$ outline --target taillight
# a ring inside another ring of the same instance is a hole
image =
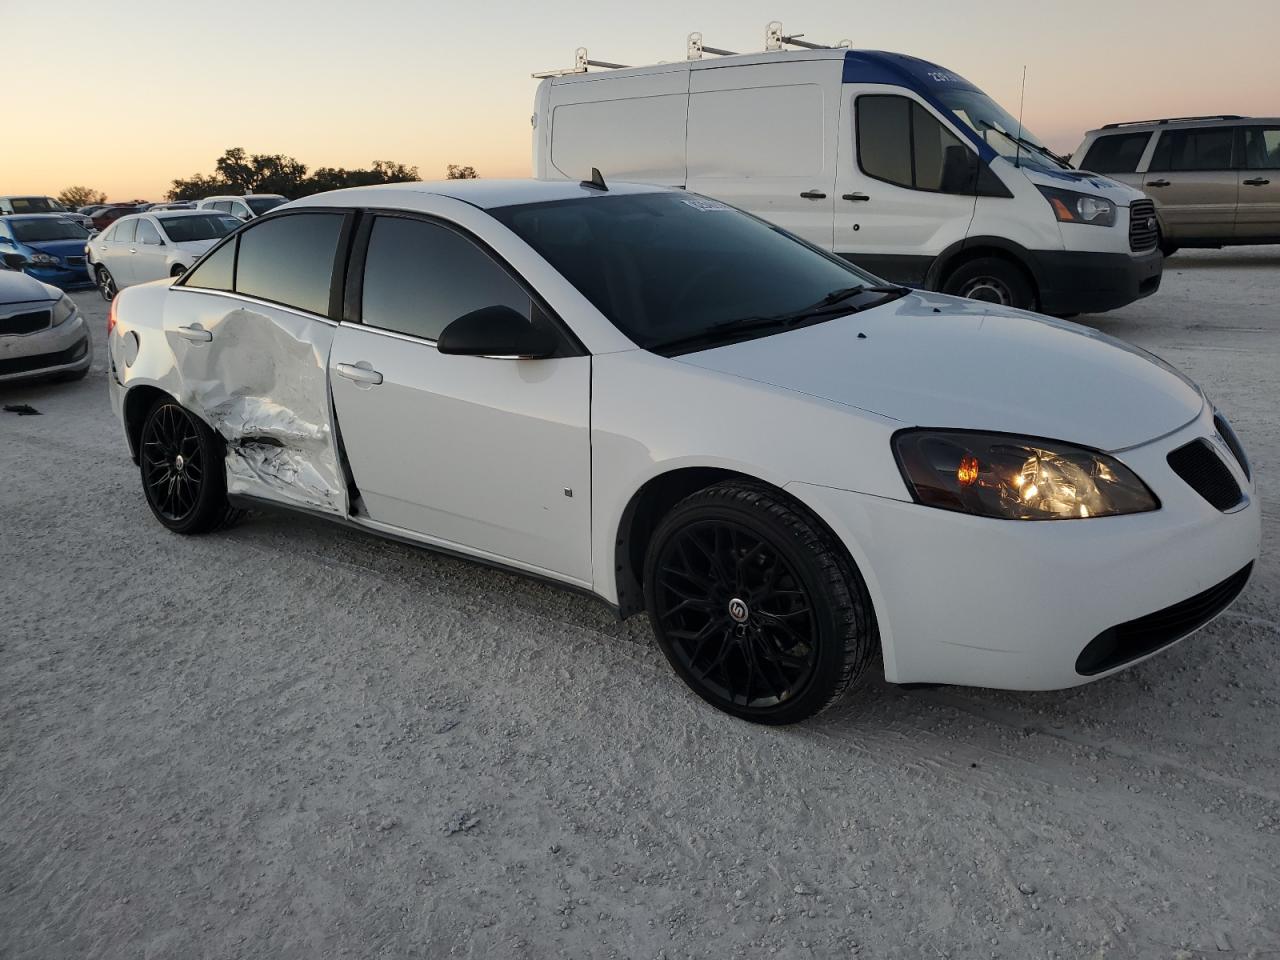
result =
[[[111,299],[107,319],[107,325],[106,330],[109,337],[117,323],[117,305],[119,300],[118,296]]]

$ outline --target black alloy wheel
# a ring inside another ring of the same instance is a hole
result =
[[[659,643],[675,670],[699,696],[726,712],[757,722],[787,723],[806,718],[830,705],[861,670],[879,644],[864,585],[823,530],[770,490],[747,485],[727,484],[699,492],[677,506],[655,533],[646,567],[645,590],[650,614]]]
[[[220,443],[209,428],[175,401],[166,398],[157,401],[146,418],[139,439],[139,463],[144,493],[152,512],[163,525],[178,533],[193,534],[207,532],[232,522],[241,514],[227,502],[225,470]]]
[[[104,300],[109,301],[113,300],[118,291],[113,277],[108,269],[104,266],[100,265],[97,269],[97,285],[100,293]]]

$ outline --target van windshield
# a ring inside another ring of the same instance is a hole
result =
[[[982,91],[954,89],[940,90],[936,95],[939,101],[1001,155],[1023,165],[1044,167],[1050,169],[1066,169],[1071,166],[1062,158],[1053,153],[1033,134],[1020,124],[1018,120]]]
[[[681,352],[778,332],[800,323],[819,322],[905,292],[880,286],[881,281],[753,216],[719,202],[681,191],[604,195],[492,209],[488,212],[527,242],[638,346],[661,352]]]

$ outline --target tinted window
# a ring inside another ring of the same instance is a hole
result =
[[[969,194],[974,192],[978,167],[976,155],[920,104],[905,97],[876,95],[859,97],[856,105],[859,162],[864,172],[873,177],[906,187],[935,192]]]
[[[184,275],[183,286],[207,289],[229,291],[233,290],[233,275],[235,260],[235,241],[228,241]]]
[[[231,217],[211,211],[201,215],[165,217],[161,219],[163,230],[174,243],[218,239],[240,226],[240,222]]]
[[[26,219],[16,219],[10,222],[15,239],[25,243],[61,240],[87,239],[88,233],[76,223],[58,218],[48,217]]]
[[[232,205],[226,201],[217,201],[212,204],[212,208],[215,210],[229,213]]]
[[[124,221],[118,221],[114,232],[113,239],[118,242],[134,242],[136,235],[137,220],[126,220]]]
[[[236,276],[236,291],[321,315],[328,315],[332,277],[344,215],[336,213],[306,213],[269,219],[246,231],[240,237]]]
[[[816,251],[784,231],[723,204],[692,194],[666,192],[594,197],[493,209],[489,212],[525,240],[624,333],[640,346],[651,347],[709,331],[726,329],[747,319],[783,315],[811,306],[833,291],[876,282],[844,262]],[[866,298],[883,299],[885,294],[868,292]]]
[[[1280,170],[1280,127],[1265,128],[1260,127],[1246,129],[1246,168],[1254,170]]]
[[[510,306],[525,316],[532,316],[531,299],[509,274],[476,244],[452,230],[438,225],[412,219],[381,217],[374,221],[365,267],[363,288],[362,321],[367,325],[434,340],[450,322],[474,310],[496,305]]]
[[[862,96],[856,102],[858,150],[859,163],[862,170],[870,176],[907,187],[912,187],[910,139],[911,107],[912,101],[899,96]]]
[[[264,197],[262,198],[251,198],[246,201],[255,214],[261,215],[277,206],[281,205],[287,201],[277,197]]]
[[[136,239],[137,243],[158,245],[162,243],[161,237],[153,224],[146,220],[137,220]]]
[[[1105,174],[1136,172],[1138,164],[1150,138],[1150,132],[1140,132],[1100,136],[1090,147],[1079,166],[1081,170]]]
[[[1232,151],[1235,134],[1234,128],[1213,128],[1167,131],[1162,134],[1154,155],[1150,169],[1154,171],[1219,171],[1232,169]]]

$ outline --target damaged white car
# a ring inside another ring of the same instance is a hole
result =
[[[1084,327],[989,304],[892,287],[746,213],[679,190],[602,182],[471,181],[358,188],[295,201],[238,229],[178,280],[129,287],[113,301],[109,321],[110,389],[151,510],[177,533],[209,532],[254,503],[290,507],[391,537],[548,578],[596,594],[625,615],[647,610],[664,653],[692,690],[722,710],[762,723],[796,722],[830,705],[879,657],[887,680],[1040,689],[1077,685],[1147,657],[1203,626],[1238,596],[1259,553],[1260,513],[1247,458],[1226,420],[1191,382],[1152,356]]]

